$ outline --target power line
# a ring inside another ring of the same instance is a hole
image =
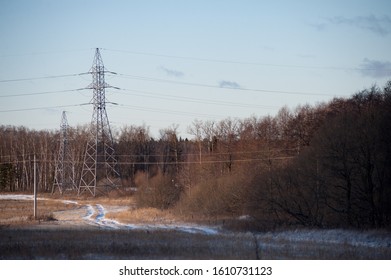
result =
[[[46,55],[70,53],[76,52],[87,51],[91,51],[91,48],[88,49],[76,49],[72,50],[46,51],[35,52],[25,53],[6,54],[0,55],[0,58],[9,57],[27,56]]]
[[[273,148],[275,149],[263,150],[238,151],[226,152],[220,152],[202,153],[205,157],[209,157],[229,155],[237,156],[252,155],[258,155],[262,156],[266,153],[270,154],[271,153],[288,153],[291,151],[297,151],[297,148]],[[14,158],[23,157],[32,157],[34,154],[38,156],[38,157],[43,156],[48,158],[53,157],[57,157],[57,154],[51,153],[53,154],[44,153],[33,153],[31,154],[20,154],[15,156],[9,155],[0,155],[0,159],[14,157]],[[139,154],[124,154],[114,155],[118,158],[133,157],[164,157],[168,155],[163,153],[161,154]],[[199,156],[199,151],[195,152],[187,153],[182,153],[183,156]],[[268,159],[270,156],[264,156],[264,159]],[[133,163],[139,163],[136,161],[130,161]],[[72,142],[71,138],[68,142]],[[195,140],[193,144],[196,144]],[[272,159],[276,157],[270,157]],[[261,159],[257,157],[256,159]]]
[[[81,73],[77,74],[73,74],[55,75],[48,76],[34,77],[24,78],[10,79],[0,80],[0,83],[12,82],[27,81],[35,80],[48,79],[60,78],[69,77],[73,77],[83,75],[89,73]]]
[[[41,110],[50,109],[60,108],[75,107],[87,105],[90,105],[90,103],[82,103],[80,104],[62,105],[57,106],[39,107],[30,108],[16,109],[0,110],[0,113],[16,112],[25,111]]]
[[[255,89],[239,87],[223,87],[216,85],[211,85],[199,83],[182,82],[156,78],[150,77],[131,75],[127,74],[117,73],[118,76],[121,76],[126,78],[151,82],[166,83],[182,85],[191,86],[222,89],[225,90],[230,90],[243,91],[252,92],[271,93],[296,95],[319,96],[323,96],[332,97],[336,94],[327,94],[310,92],[290,91],[275,90],[263,89]]]
[[[121,91],[130,92],[137,92],[142,94],[130,93],[123,93],[123,94],[135,96],[148,97],[157,99],[170,100],[181,101],[193,103],[209,104],[213,105],[228,106],[237,107],[250,108],[269,109],[273,109],[278,108],[277,106],[259,105],[252,104],[240,103],[229,102],[221,100],[205,99],[194,98],[190,97],[186,97],[175,95],[157,93],[146,91],[137,90],[120,88]]]
[[[223,117],[225,116],[213,115],[211,114],[195,113],[181,111],[171,110],[158,109],[154,108],[140,106],[130,105],[125,104],[111,103],[113,104],[121,107],[139,111],[143,111],[150,112],[158,113],[173,114],[177,115],[194,116],[214,117]]]
[[[296,158],[293,156],[282,156],[280,157],[274,157],[268,158],[269,157],[262,158],[242,159],[238,159],[216,160],[208,160],[202,161],[202,164],[210,164],[221,163],[234,162],[232,163],[239,162],[256,162],[268,160],[284,160]],[[168,162],[164,161],[152,162],[118,162],[119,165],[140,164],[141,165],[156,165],[160,164],[171,165],[179,165],[196,164],[200,165],[200,163],[199,159],[195,161],[188,161]]]
[[[203,164],[208,164],[223,163],[232,162],[232,163],[239,162],[237,163],[244,162],[256,162],[268,160],[286,160],[296,158],[293,156],[282,156],[278,157],[274,157],[256,158],[244,159],[210,160],[206,160],[201,162]],[[135,164],[146,165],[163,165],[161,164],[170,165],[182,165],[195,164],[199,165],[200,161],[198,160],[196,161],[185,161],[169,162],[165,161],[143,162],[128,161],[124,162],[117,162],[117,165],[131,165]],[[19,163],[32,162],[31,158],[30,160],[25,160],[7,161],[1,162],[1,164],[8,163]],[[38,159],[37,162],[40,163],[55,163],[55,160],[43,160]],[[83,162],[77,161],[72,161],[73,164],[79,164]]]
[[[73,92],[76,91],[85,90],[85,88],[81,88],[79,89],[61,90],[57,91],[53,91],[37,92],[32,93],[16,94],[0,95],[0,98],[14,97],[27,96],[41,95],[57,93]]]
[[[330,66],[314,66],[308,65],[286,64],[265,63],[231,60],[214,59],[186,56],[180,56],[163,54],[143,52],[130,51],[126,50],[106,49],[102,49],[107,51],[123,53],[134,55],[151,56],[158,57],[171,58],[185,60],[189,60],[203,62],[207,62],[227,64],[245,65],[260,66],[268,67],[291,68],[313,69],[328,70],[352,70],[356,71],[369,70],[375,70],[375,69],[352,67]]]

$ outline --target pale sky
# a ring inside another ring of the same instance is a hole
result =
[[[99,48],[106,68],[118,75],[107,74],[106,82],[115,88],[106,89],[107,100],[117,104],[107,106],[108,117],[113,128],[119,129],[125,125],[147,125],[156,138],[159,130],[178,123],[180,135],[186,136],[187,128],[195,119],[218,121],[227,117],[244,119],[253,116],[275,115],[282,106],[293,108],[299,105],[330,101],[334,97],[346,97],[375,84],[381,87],[391,78],[391,0],[283,1],[242,0],[232,1],[213,0],[163,1],[153,0],[127,1],[40,1],[0,0],[0,125],[21,125],[34,129],[59,129],[62,110],[66,111],[70,126],[91,123],[92,105],[79,105],[91,102],[92,90],[77,90],[89,86],[92,81],[91,75],[77,75],[90,71],[96,47]]]

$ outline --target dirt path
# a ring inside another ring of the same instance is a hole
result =
[[[391,233],[385,230],[357,231],[341,229],[295,229],[260,233],[238,232],[231,232],[221,228],[164,219],[150,220],[143,222],[143,217],[132,220],[128,223],[122,223],[117,220],[107,218],[117,216],[108,214],[118,212],[127,211],[131,208],[126,200],[120,201],[100,199],[95,200],[67,200],[47,198],[38,199],[56,207],[52,213],[54,220],[50,221],[12,224],[0,226],[0,258],[33,258],[39,256],[43,258],[104,258],[194,258],[213,258],[222,259],[226,258],[241,259],[249,258],[274,259],[391,259]],[[0,205],[4,205],[3,210],[11,207],[10,213],[16,215],[12,212],[24,201],[24,205],[31,205],[32,195],[0,195]],[[64,252],[58,251],[70,247]]]
[[[139,223],[127,224],[111,219],[106,218],[106,214],[112,211],[120,211],[126,210],[126,207],[106,207],[101,204],[97,204],[93,205],[87,204],[87,215],[83,217],[84,221],[88,224],[101,227],[107,229],[147,230],[165,230],[172,231],[172,230],[185,232],[190,233],[213,234],[218,234],[222,230],[216,227],[209,227],[201,225],[196,224],[174,223],[167,224],[161,223],[156,223],[152,224],[148,223]]]
[[[61,202],[65,204],[71,204],[75,206],[71,209],[56,211],[53,212],[53,216],[56,226],[73,227],[88,226],[97,227],[105,229],[130,230],[146,230],[150,231],[155,230],[166,230],[170,231],[174,230],[189,233],[212,234],[217,234],[221,232],[221,229],[217,227],[210,227],[196,224],[180,223],[166,223],[162,222],[156,223],[122,223],[116,220],[106,218],[106,213],[114,212],[127,211],[129,206],[104,205],[103,203],[91,203],[88,201],[83,201],[43,198],[38,198],[38,200],[53,200]],[[5,194],[0,196],[0,200],[33,200],[33,195],[27,195],[21,194],[13,195]]]

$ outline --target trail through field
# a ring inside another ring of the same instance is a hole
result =
[[[60,226],[91,226],[108,229],[146,230],[172,230],[190,233],[217,234],[222,230],[217,227],[210,227],[196,224],[174,223],[167,224],[163,223],[141,223],[127,224],[111,219],[106,218],[106,214],[110,212],[116,212],[125,211],[130,208],[126,206],[115,206],[109,205],[105,206],[101,204],[92,204],[84,201],[66,200],[62,200],[47,198],[38,198],[38,200],[53,200],[61,202],[65,204],[72,204],[76,206],[71,209],[53,212],[53,216],[56,220],[56,224]],[[0,200],[33,200],[35,196],[20,194],[12,195],[8,194],[0,195]]]
[[[84,218],[88,224],[105,228],[115,229],[146,230],[172,230],[185,232],[189,233],[218,234],[220,231],[220,229],[216,227],[210,227],[194,224],[170,224],[156,223],[152,224],[146,223],[129,224],[121,223],[115,220],[105,218],[105,216],[108,212],[113,211],[120,211],[126,210],[126,207],[113,207],[113,206],[106,208],[101,204],[97,204],[93,205],[87,204],[87,214]]]
[[[389,231],[381,230],[362,231],[341,229],[299,229],[297,230],[287,230],[258,233],[242,233],[250,236],[249,240],[257,246],[265,258],[283,258],[290,256],[297,258],[320,258],[325,251],[336,253],[338,258],[352,252],[360,257],[361,251],[364,255],[378,251],[383,256],[391,257],[391,235]],[[146,222],[122,223],[117,220],[107,218],[108,213],[122,212],[130,210],[131,206],[121,205],[112,205],[116,201],[68,200],[45,198],[40,197],[38,201],[54,201],[67,204],[67,209],[53,212],[54,221],[35,225],[42,228],[48,227],[60,229],[65,228],[79,229],[85,227],[89,229],[124,230],[144,231],[149,232],[158,231],[163,232],[199,234],[206,236],[225,237],[232,236],[236,234],[220,227],[207,226],[198,224],[193,224],[177,221],[168,221],[162,220]],[[32,195],[4,195],[0,195],[0,200],[17,200],[21,201],[34,199]]]

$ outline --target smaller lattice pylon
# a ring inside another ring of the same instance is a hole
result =
[[[60,143],[57,161],[56,162],[54,181],[52,191],[52,193],[58,190],[62,194],[67,191],[77,191],[77,187],[75,181],[74,162],[71,155],[69,148],[68,129],[68,124],[65,110],[63,111],[61,120],[60,131]]]

